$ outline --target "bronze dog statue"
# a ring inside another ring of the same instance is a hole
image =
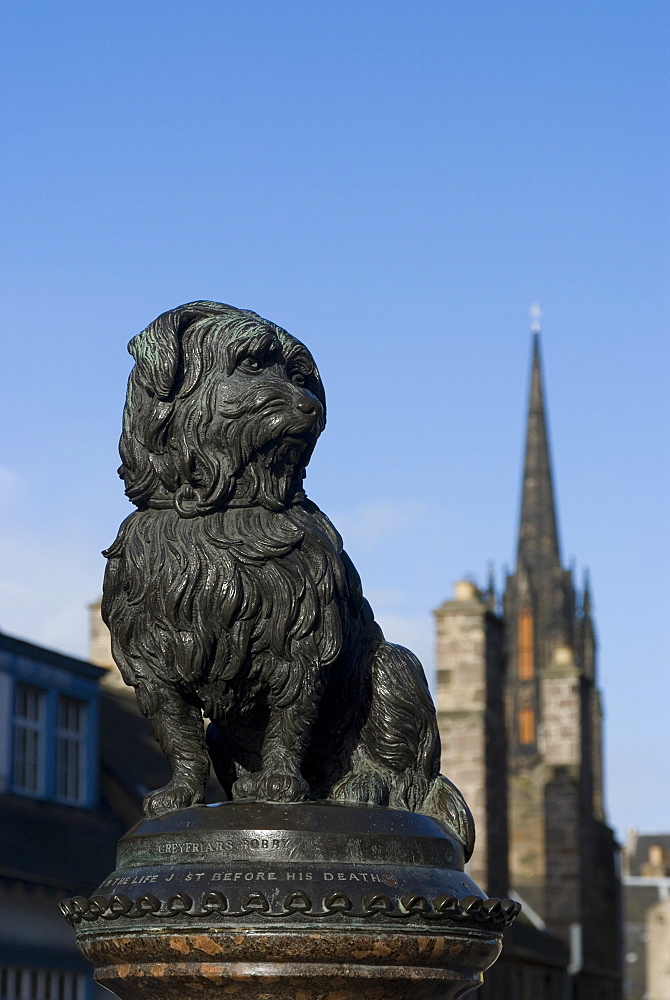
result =
[[[313,359],[302,343],[255,313],[200,300],[163,314],[129,343],[135,363],[129,379],[120,449],[126,494],[138,509],[124,521],[107,557],[102,612],[111,632],[114,657],[174,770],[171,782],[145,798],[146,815],[159,815],[203,802],[210,758],[227,797],[287,803],[313,799],[388,806],[431,814],[449,824],[472,853],[472,819],[457,789],[439,774],[440,744],[435,712],[420,662],[409,650],[386,642],[361,591],[360,579],[332,523],[303,493],[305,469],[325,421],[325,392]],[[203,716],[211,720],[205,738]]]

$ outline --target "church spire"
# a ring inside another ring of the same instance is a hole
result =
[[[588,569],[584,570],[583,583],[583,601],[582,603],[584,616],[590,616],[592,609],[592,604],[590,580],[590,574]]]
[[[523,564],[530,571],[544,571],[560,566],[560,557],[549,447],[543,390],[540,345],[539,307],[535,305],[531,308],[533,344],[528,416],[527,425],[521,512],[519,532],[517,566]]]

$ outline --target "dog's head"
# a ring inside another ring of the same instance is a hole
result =
[[[119,472],[125,483],[127,497],[140,508],[173,506],[181,516],[190,517],[219,510],[228,505],[261,505],[278,510],[299,495],[306,465],[325,422],[325,397],[320,377],[309,351],[287,332],[254,313],[218,303],[198,301],[164,313],[128,344],[135,363],[129,379],[120,449],[122,464]]]

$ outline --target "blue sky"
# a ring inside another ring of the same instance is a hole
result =
[[[609,812],[617,828],[670,829],[668,799],[668,470],[668,6],[663,2],[376,2],[266,2],[41,2],[3,4],[0,129],[2,136],[2,290],[4,361],[0,463],[0,629],[82,655],[86,649],[86,604],[99,593],[104,548],[129,508],[114,470],[131,337],[164,309],[195,298],[213,298],[256,310],[288,328],[313,349],[329,395],[329,424],[311,464],[307,489],[339,526],[388,637],[412,646],[432,666],[431,610],[451,594],[454,581],[468,574],[483,582],[487,561],[512,564],[517,521],[530,346],[528,306],[537,299],[543,306],[543,347],[563,557],[591,570],[601,648],[600,675],[605,697]]]

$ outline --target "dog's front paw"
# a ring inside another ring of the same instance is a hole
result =
[[[275,771],[270,771],[261,774],[257,787],[257,800],[263,801],[287,803],[304,801],[309,798],[310,788],[307,782],[300,775]]]
[[[238,801],[243,800],[263,801],[287,803],[304,801],[309,798],[310,790],[308,783],[298,774],[275,771],[257,772],[245,775],[236,781],[233,787],[233,798]]]
[[[234,801],[253,801],[257,800],[257,794],[258,784],[261,772],[257,772],[245,774],[234,782],[232,789],[232,796]]]
[[[186,808],[204,803],[204,791],[200,785],[196,787],[185,780],[173,778],[167,785],[147,795],[143,804],[145,816],[149,818],[154,818]]]

